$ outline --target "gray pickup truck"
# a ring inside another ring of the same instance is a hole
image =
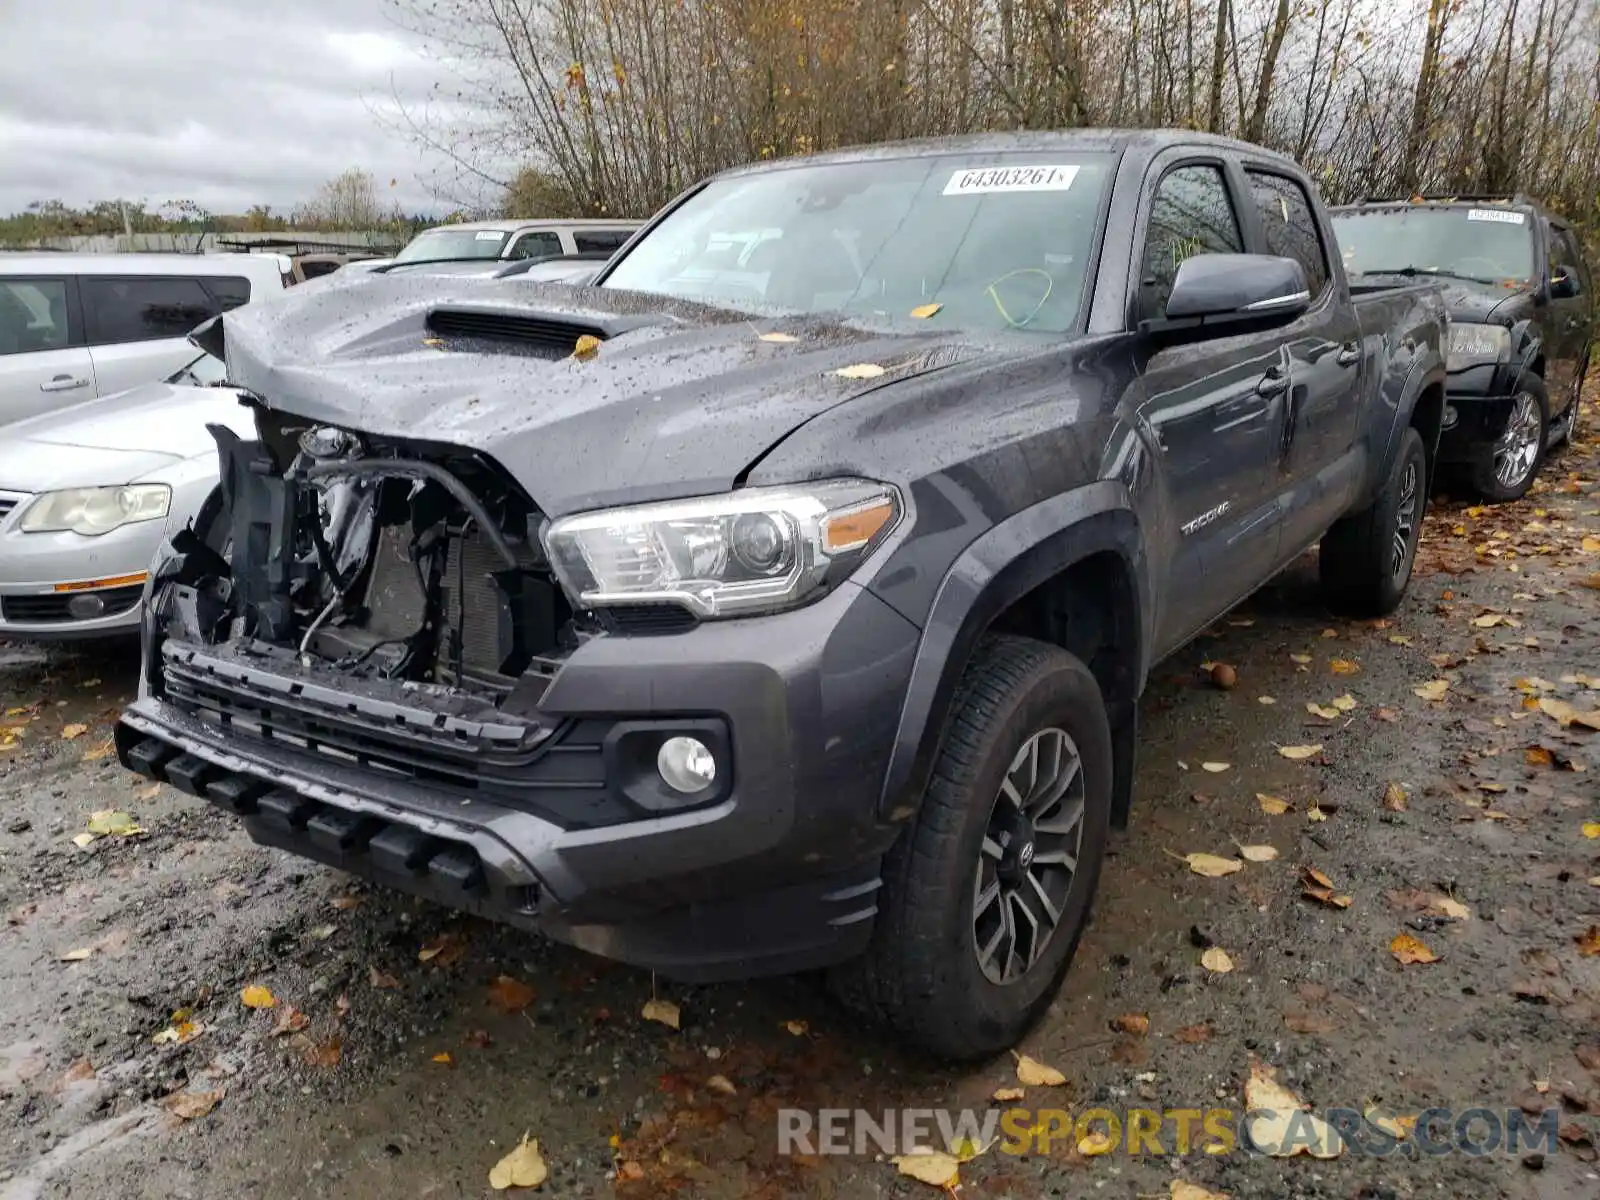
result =
[[[1394,608],[1410,577],[1444,405],[1444,306],[1428,283],[1351,297],[1320,199],[1294,163],[1253,146],[1199,135],[1126,131],[999,135],[876,147],[736,170],[701,183],[661,213],[588,287],[395,275],[248,307],[200,332],[255,410],[256,439],[218,430],[222,485],[199,519],[158,556],[146,599],[142,685],[115,734],[122,763],[238,814],[256,840],[675,977],[703,979],[829,967],[843,997],[941,1056],[980,1056],[1013,1043],[1050,1001],[1084,928],[1110,830],[1129,815],[1140,694],[1154,665],[1318,541],[1329,604],[1366,615]]]

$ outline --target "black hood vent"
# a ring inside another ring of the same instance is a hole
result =
[[[458,309],[438,309],[429,313],[426,326],[431,334],[440,338],[512,343],[541,357],[558,358],[571,354],[580,338],[588,335],[605,341],[608,331],[598,326],[553,317],[504,312]]]

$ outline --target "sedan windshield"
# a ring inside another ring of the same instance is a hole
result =
[[[794,167],[713,181],[666,217],[607,275],[603,286],[665,295],[753,314],[797,314],[929,322],[979,330],[1066,331],[1077,321],[1111,159],[1103,154],[1043,152],[1032,154],[922,157]]]
[[[410,262],[428,260],[479,258],[492,259],[497,258],[508,235],[505,231],[461,229],[428,230],[418,235],[396,255],[395,262]]]
[[[1439,274],[1488,283],[1529,280],[1534,270],[1529,218],[1525,213],[1500,206],[1483,208],[1419,206],[1401,209],[1374,209],[1336,214],[1333,223],[1348,274]]]

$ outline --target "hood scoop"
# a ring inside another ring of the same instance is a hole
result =
[[[589,335],[604,341],[612,332],[598,325],[552,316],[484,309],[442,308],[430,312],[425,323],[429,333],[437,338],[510,343],[525,352],[548,358],[560,358],[572,353],[579,338]]]

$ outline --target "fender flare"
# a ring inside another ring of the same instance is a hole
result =
[[[1416,360],[1407,378],[1388,433],[1376,478],[1379,482],[1386,478],[1393,456],[1397,453],[1404,431],[1411,426],[1418,402],[1425,391],[1436,384],[1443,398],[1447,398],[1447,379],[1446,364],[1442,355],[1436,355],[1431,362]],[[1429,462],[1436,461],[1438,449],[1437,441],[1440,435],[1436,434],[1434,445],[1426,447]]]
[[[932,773],[956,687],[982,634],[1003,611],[1053,576],[1093,554],[1108,551],[1120,556],[1131,577],[1137,610],[1138,662],[1128,696],[1107,699],[1130,707],[1142,689],[1149,666],[1153,614],[1143,535],[1126,486],[1108,479],[1046,499],[993,526],[964,550],[944,576],[929,611],[908,684],[879,804],[880,819],[900,823],[914,813]]]

